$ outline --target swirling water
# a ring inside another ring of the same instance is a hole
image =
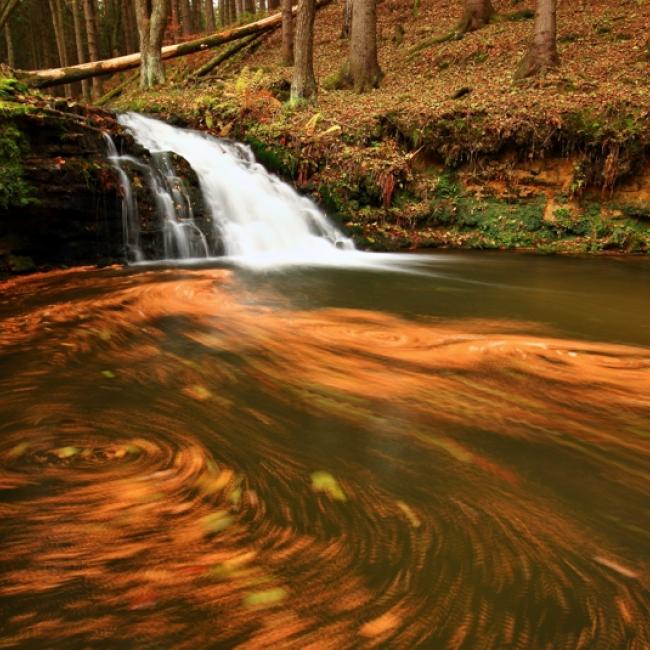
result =
[[[419,275],[320,268],[265,274],[213,267],[81,270],[34,276],[6,283],[0,294],[0,647],[349,648],[648,648],[650,637],[650,313],[647,303],[650,267],[645,260],[567,260],[495,255],[436,255]]]

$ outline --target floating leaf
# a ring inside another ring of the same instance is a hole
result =
[[[421,522],[415,513],[409,505],[402,501],[397,501],[396,505],[398,506],[405,516],[413,528],[418,528],[421,526]]]
[[[268,607],[281,602],[287,598],[287,592],[282,588],[279,587],[248,594],[244,597],[244,606],[251,608]]]
[[[375,637],[395,628],[399,625],[400,621],[395,615],[390,612],[387,612],[381,616],[366,623],[361,627],[360,632],[361,635],[367,637]]]
[[[17,458],[21,456],[28,450],[29,446],[29,442],[22,442],[12,448],[7,454],[8,458],[12,459]]]
[[[188,386],[183,389],[183,392],[190,397],[197,400],[202,401],[207,399],[212,396],[211,392],[205,387],[197,384],[197,385]]]
[[[205,530],[210,533],[216,533],[222,531],[232,524],[233,519],[225,510],[220,510],[202,518],[201,523]]]
[[[316,471],[311,474],[312,489],[317,492],[325,492],[331,499],[346,502],[347,498],[343,490],[337,480],[330,473],[323,471]]]
[[[110,370],[102,370],[101,372],[102,376],[108,379],[113,379],[115,378],[115,374]]]
[[[56,451],[58,458],[63,459],[69,458],[74,456],[78,454],[80,450],[76,447],[72,446],[68,446],[60,448]]]

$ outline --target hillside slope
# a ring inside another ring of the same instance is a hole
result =
[[[649,0],[561,2],[558,15],[561,69],[546,77],[514,84],[511,77],[532,33],[531,3],[504,0],[494,2],[499,17],[484,30],[442,43],[430,43],[453,28],[461,14],[458,0],[385,0],[379,4],[380,59],[385,75],[379,90],[359,96],[348,90],[331,90],[349,45],[340,38],[342,5],[335,4],[319,12],[316,25],[315,67],[321,85],[317,105],[291,109],[285,103],[291,70],[280,65],[280,33],[270,36],[253,54],[243,54],[218,71],[218,76],[199,83],[182,81],[187,72],[215,54],[205,53],[170,66],[170,76],[178,82],[150,94],[134,91],[118,100],[114,107],[160,113],[216,134],[247,140],[265,164],[313,195],[352,229],[362,244],[378,247],[437,245],[492,247],[537,247],[545,250],[596,251],[605,249],[648,250],[650,239],[650,170],[646,161],[650,145],[650,61],[647,27],[650,22]]]

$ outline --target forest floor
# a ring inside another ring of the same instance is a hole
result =
[[[385,75],[379,89],[362,95],[332,88],[350,45],[340,38],[342,6],[336,2],[317,13],[314,58],[320,93],[316,104],[291,108],[287,102],[291,70],[280,63],[280,31],[266,38],[254,52],[243,52],[202,81],[187,81],[187,76],[217,52],[205,52],[168,64],[169,85],[146,94],[134,88],[115,101],[112,108],[157,113],[169,120],[248,142],[265,165],[316,198],[367,247],[470,246],[484,248],[526,248],[573,252],[611,250],[646,252],[650,249],[650,67],[650,1],[561,0],[558,13],[560,69],[539,79],[513,83],[513,74],[531,36],[533,3],[523,0],[496,0],[497,18],[486,28],[457,40],[435,43],[436,37],[449,32],[459,22],[458,0],[383,0],[379,5],[379,57]]]

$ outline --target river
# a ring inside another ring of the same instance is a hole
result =
[[[274,273],[206,265],[70,270],[12,280],[0,290],[0,647],[267,648],[648,648],[650,637],[650,264],[644,259],[570,259],[520,255],[443,253],[414,259],[413,271],[292,267]]]

